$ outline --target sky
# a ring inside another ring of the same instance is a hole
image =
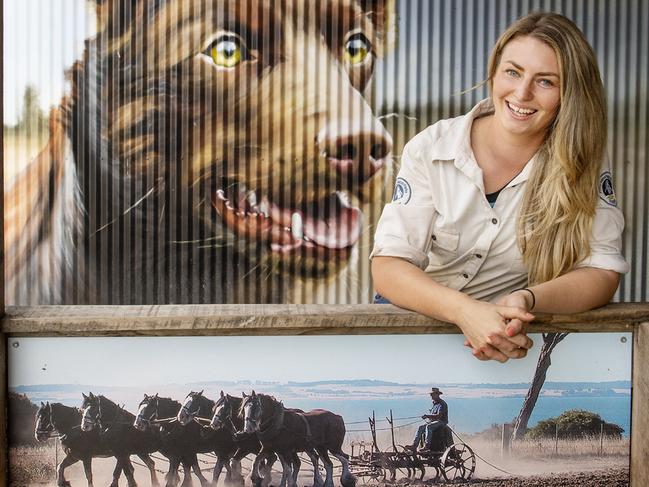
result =
[[[19,112],[25,87],[29,84],[37,86],[39,92],[41,105],[44,110],[57,104],[64,92],[65,80],[65,71],[82,53],[84,40],[94,29],[94,18],[86,8],[84,0],[9,0],[4,2],[4,85],[3,89],[4,107],[4,124],[13,125],[18,121]]]
[[[503,364],[477,361],[463,345],[462,335],[392,335],[384,336],[178,337],[82,338],[10,338],[8,342],[9,386],[45,384],[63,384],[138,386],[223,380],[228,381],[244,380],[285,382],[342,379],[372,379],[408,383],[506,383],[529,382],[533,376],[541,344],[541,335],[532,336],[536,344],[527,358]],[[572,334],[556,347],[551,364],[547,381],[594,381],[631,380],[631,334],[609,333],[605,334]]]

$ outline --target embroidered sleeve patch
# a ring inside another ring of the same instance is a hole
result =
[[[606,203],[612,206],[617,206],[617,202],[615,194],[613,187],[612,177],[610,171],[606,171],[600,175],[599,182],[599,197]]]
[[[396,182],[392,200],[394,202],[402,204],[407,204],[411,197],[412,192],[409,183],[404,179],[400,177],[396,178]]]

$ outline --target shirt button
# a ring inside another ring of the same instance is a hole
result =
[[[436,235],[432,235],[432,240],[435,241],[436,239]]]
[[[462,275],[465,279],[469,277],[470,276],[466,273],[462,274]]]
[[[476,254],[476,258],[481,259],[482,259],[483,255],[482,257],[482,254]]]
[[[492,224],[496,225],[498,222],[499,221],[495,218],[494,218],[491,220]]]

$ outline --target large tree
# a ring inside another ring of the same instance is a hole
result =
[[[525,399],[515,423],[511,438],[518,440],[523,438],[527,430],[527,426],[531,415],[535,406],[540,392],[546,379],[547,371],[551,364],[551,354],[557,344],[563,340],[569,333],[543,333],[543,344],[537,364],[535,374]]]
[[[40,107],[39,96],[37,88],[32,85],[27,85],[23,95],[23,104],[21,114],[18,123],[18,128],[24,129],[30,132],[35,132],[47,129],[47,118]]]

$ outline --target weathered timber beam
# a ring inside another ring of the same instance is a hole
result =
[[[161,306],[67,306],[7,307],[0,331],[10,336],[66,336],[241,335],[365,334],[445,333],[459,333],[454,325],[434,320],[391,305],[165,305]],[[574,315],[539,315],[530,332],[631,332],[635,324],[649,321],[649,303],[621,303]]]

